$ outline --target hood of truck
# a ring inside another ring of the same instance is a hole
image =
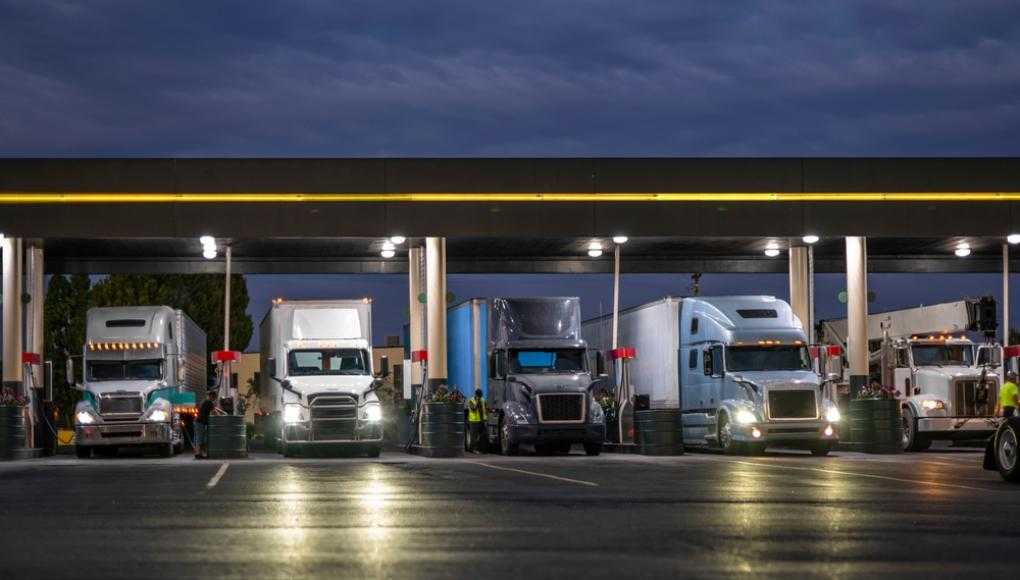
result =
[[[161,382],[148,380],[122,380],[118,381],[105,381],[86,383],[86,389],[90,392],[99,395],[107,393],[120,392],[136,393],[147,394],[153,390],[166,387]]]
[[[318,393],[354,393],[361,395],[368,390],[374,380],[371,375],[318,375],[314,376],[305,376],[289,377],[289,381],[294,389],[306,396]]]
[[[931,366],[916,368],[916,375],[920,377],[937,378],[949,380],[962,379],[980,379],[982,372],[980,369],[964,366],[945,366],[941,367]],[[997,376],[996,370],[989,369],[986,376],[990,377]]]
[[[515,374],[511,376],[514,380],[527,385],[536,393],[573,392],[585,392],[592,382],[591,374],[585,373],[549,373],[547,374]]]
[[[734,381],[745,380],[764,388],[818,388],[820,381],[818,375],[811,371],[731,371],[727,376]]]

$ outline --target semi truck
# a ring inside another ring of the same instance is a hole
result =
[[[322,450],[354,448],[376,458],[380,453],[383,441],[382,407],[375,391],[382,384],[378,379],[388,374],[388,361],[383,359],[379,375],[374,374],[371,335],[371,302],[367,299],[352,300],[274,301],[260,325],[260,398],[266,410],[277,418],[280,430],[279,451],[288,458],[314,446]]]
[[[475,298],[449,308],[447,322],[448,345],[447,356],[449,384],[470,398],[476,388],[481,389],[488,409],[486,431],[489,444],[506,455],[517,455],[522,444],[531,444],[538,453],[568,453],[574,444],[581,444],[588,455],[599,455],[604,439],[604,415],[592,392],[597,384],[587,363],[587,345],[580,335],[581,318],[580,301],[575,297],[531,297],[527,298]]]
[[[999,425],[995,418],[998,389],[1002,382],[1002,348],[992,340],[997,325],[995,301],[991,296],[873,314],[868,316],[867,325],[869,349],[869,380],[895,388],[902,403],[903,446],[906,451],[921,451],[928,448],[934,440],[962,440],[988,438]],[[819,340],[846,348],[847,319],[819,321]],[[973,342],[969,334],[983,332],[986,338],[982,343]]]
[[[163,457],[182,451],[188,423],[194,415],[195,406],[207,386],[206,335],[183,311],[164,306],[92,308],[87,312],[86,335],[83,357],[84,381],[76,386],[84,395],[75,410],[75,448],[78,458],[88,458],[94,453],[112,456],[121,447],[154,447]]]
[[[668,297],[619,312],[619,344],[635,350],[628,363],[629,383],[636,397],[647,397],[649,409],[680,410],[684,445],[717,447],[728,453],[762,453],[768,445],[806,448],[816,455],[826,455],[839,439],[840,414],[834,400],[832,383],[814,371],[804,328],[787,303],[772,296]],[[584,322],[583,335],[596,352],[606,352],[612,344],[612,317],[605,316]],[[623,373],[619,361],[606,361],[607,378],[612,388],[618,388]]]

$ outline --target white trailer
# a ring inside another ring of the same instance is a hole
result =
[[[94,452],[114,454],[119,447],[136,446],[155,447],[163,456],[182,451],[186,423],[193,416],[196,404],[203,396],[207,382],[206,335],[183,311],[164,306],[94,308],[88,311],[84,355],[84,382],[77,387],[83,391],[83,400],[77,404],[75,415],[76,450],[78,457],[89,457]]]
[[[771,444],[808,448],[817,454],[826,454],[838,439],[840,416],[827,387],[813,370],[803,327],[786,302],[769,296],[735,296],[727,297],[666,298],[619,312],[619,344],[635,348],[635,357],[629,361],[629,379],[636,395],[647,395],[651,409],[677,409],[681,410],[685,445],[713,445],[730,452],[745,451],[756,453]],[[594,350],[607,351],[611,346],[611,316],[585,321],[581,333]],[[607,369],[611,383],[619,384],[622,374],[615,362]]]
[[[1002,348],[990,339],[996,328],[994,299],[987,297],[872,314],[867,323],[871,380],[895,387],[899,391],[902,404],[904,450],[919,451],[928,448],[933,440],[953,440],[985,438],[993,434],[997,426],[996,407],[998,389],[1002,382]],[[819,341],[846,346],[847,320],[823,320],[819,324]],[[983,344],[975,343],[967,334],[982,331],[988,338]]]
[[[381,404],[375,392],[380,383],[375,379],[388,373],[388,364],[384,360],[382,373],[374,375],[371,336],[371,302],[367,300],[319,300],[315,301],[275,301],[260,324],[260,385],[264,407],[280,420],[280,452],[288,456],[310,446],[358,446],[370,456],[379,456],[383,437]]]

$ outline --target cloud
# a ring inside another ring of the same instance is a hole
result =
[[[634,2],[599,1],[494,3],[465,1],[416,3],[341,2],[56,2],[0,0],[0,155],[1020,155],[1015,136],[1020,114],[1015,102],[1020,90],[1020,6],[1011,2],[887,2]]]

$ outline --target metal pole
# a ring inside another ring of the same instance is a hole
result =
[[[814,267],[813,246],[808,246],[808,331],[807,333],[809,344],[816,344],[815,314],[815,299],[814,276]]]
[[[612,347],[614,350],[618,348],[618,331],[619,309],[620,262],[621,256],[621,248],[620,244],[615,244],[614,253],[614,270],[613,293],[613,308],[612,331]]]
[[[791,308],[804,327],[805,334],[809,334],[810,320],[810,301],[808,248],[804,246],[790,246],[788,254],[789,288]]]
[[[1002,243],[1002,294],[1003,314],[1002,347],[1009,346],[1009,312],[1009,243]]]
[[[225,287],[224,310],[224,326],[223,351],[229,351],[230,347],[230,321],[231,299],[231,266],[232,254],[230,245],[225,245]],[[237,391],[231,383],[231,363],[225,360],[222,364],[223,377],[222,382],[221,396],[227,395],[231,397],[233,403],[232,410],[233,414],[238,414],[238,398]]]
[[[21,238],[0,238],[2,249],[3,273],[3,319],[2,323],[3,335],[3,366],[2,387],[14,389],[21,394],[23,378],[23,367],[21,359],[23,331],[22,314],[22,265]]]
[[[427,347],[428,356],[427,375],[427,387],[430,392],[439,385],[447,383],[446,336],[446,272],[445,238],[429,237],[426,241]]]
[[[411,353],[424,350],[425,344],[423,318],[424,305],[420,302],[419,298],[423,291],[422,277],[422,265],[423,249],[419,247],[410,247],[408,253],[409,293],[409,349]],[[416,390],[420,390],[426,379],[423,372],[423,366],[421,362],[411,362],[411,393],[413,398]]]
[[[861,389],[867,383],[869,355],[868,351],[867,320],[868,313],[867,298],[866,237],[846,237],[847,302],[848,328],[847,336],[848,356],[850,367],[850,397],[856,398]]]

